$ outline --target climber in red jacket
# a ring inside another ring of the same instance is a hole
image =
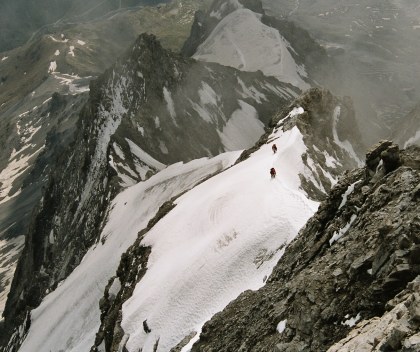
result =
[[[271,178],[275,178],[276,176],[276,172],[275,168],[271,168],[270,171]]]

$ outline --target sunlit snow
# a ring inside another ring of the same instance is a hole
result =
[[[226,150],[234,150],[243,149],[251,144],[255,143],[264,132],[264,125],[258,118],[258,114],[254,107],[239,99],[240,108],[234,111],[231,117],[223,128],[221,132],[217,131]]]
[[[21,348],[20,352],[47,351],[61,351],[72,352],[89,351],[100,323],[100,313],[98,303],[104,292],[105,287],[110,277],[115,274],[122,254],[135,240],[139,231],[147,226],[148,221],[153,217],[161,204],[178,194],[184,192],[209,175],[232,164],[238,158],[239,152],[232,152],[223,154],[210,160],[206,158],[195,160],[186,164],[178,163],[170,166],[148,180],[127,189],[114,199],[109,220],[102,233],[101,238],[105,243],[100,242],[88,251],[82,262],[59,287],[45,298],[40,306],[31,313],[32,321],[28,336]]]
[[[279,151],[273,155],[270,145],[264,145],[247,160],[205,182],[176,200],[177,206],[146,235],[143,244],[153,246],[146,274],[137,285],[132,298],[124,304],[122,326],[128,337],[127,347],[129,351],[151,351],[159,338],[158,351],[168,351],[185,337],[195,331],[199,331],[203,323],[246,289],[257,289],[264,285],[264,280],[283,253],[284,246],[294,238],[300,229],[317,208],[317,204],[307,199],[299,190],[300,182],[298,173],[304,171],[301,155],[306,149],[299,131],[296,127],[286,133],[278,132],[276,141]],[[146,318],[152,332],[145,335],[141,324]],[[270,180],[269,169],[274,166],[278,169],[277,177]]]
[[[123,325],[128,351],[150,352],[159,338],[158,352],[168,351],[187,336],[200,331],[203,324],[245,290],[260,288],[284,251],[284,247],[291,241],[317,208],[317,203],[307,199],[300,187],[299,173],[305,173],[305,168],[301,156],[306,150],[301,132],[295,127],[287,132],[278,131],[269,138],[275,141],[279,151],[273,155],[270,144],[265,144],[246,160],[196,186],[176,200],[176,206],[147,233],[141,244],[152,247],[145,275],[136,286],[133,296],[123,305]],[[32,325],[21,351],[88,351],[92,345],[100,322],[98,304],[108,279],[115,273],[121,255],[135,239],[163,202],[187,190],[211,174],[232,164],[241,152],[231,152],[212,159],[201,159],[185,164],[180,163],[169,166],[148,180],[128,188],[114,200],[109,218],[97,245],[90,249],[81,263],[65,281],[32,312]],[[142,323],[146,318],[152,331],[149,335],[144,333]],[[269,173],[271,167],[277,168],[277,178],[271,179]],[[120,283],[115,282],[114,292]]]

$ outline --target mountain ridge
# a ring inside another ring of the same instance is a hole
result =
[[[280,260],[264,288],[254,292],[246,291],[204,326],[198,341],[190,350],[195,351],[223,351],[238,350],[251,351],[276,349],[281,351],[325,349],[348,334],[354,324],[345,320],[352,316],[355,322],[383,314],[387,301],[403,290],[420,273],[416,258],[418,250],[418,222],[416,218],[419,170],[418,147],[414,146],[400,152],[398,147],[387,141],[376,145],[367,155],[367,164],[365,168],[348,172],[333,189],[329,197],[321,204],[317,214],[308,222]],[[386,334],[374,342],[363,341],[365,348],[387,347],[400,349],[402,345],[408,343],[406,351],[415,351],[419,344],[407,340],[419,331],[415,324],[411,329],[397,336]],[[400,204],[398,214],[391,212],[395,204]],[[363,246],[358,250],[349,250],[349,246]],[[363,235],[362,228],[366,228],[369,234]],[[358,211],[363,220],[356,220],[359,216]],[[399,197],[406,200],[400,203]]]

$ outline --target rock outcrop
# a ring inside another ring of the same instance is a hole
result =
[[[407,352],[415,352],[420,350],[420,334],[419,330],[420,322],[420,275],[416,279],[408,284],[406,289],[401,292],[393,299],[388,302],[386,306],[387,312],[381,317],[375,317],[361,322],[357,324],[347,337],[330,347],[327,352],[373,351],[396,351],[401,350]]]
[[[312,200],[323,201],[341,174],[360,165],[359,155],[363,155],[364,147],[357,125],[351,99],[347,97],[342,98],[334,96],[329,90],[320,88],[311,88],[274,116],[270,124],[271,128],[267,131],[253,147],[244,151],[238,161],[239,162],[247,158],[262,145],[274,141],[269,139],[273,130],[281,129],[285,131],[297,126],[302,134],[307,151],[301,156],[308,170],[308,174],[300,174],[301,186]]]
[[[418,276],[420,272],[420,220],[419,216],[420,182],[420,150],[416,145],[401,151],[389,141],[382,141],[368,152],[365,167],[346,173],[332,190],[317,212],[308,222],[299,235],[288,247],[264,287],[254,292],[246,291],[203,326],[199,341],[193,345],[192,351],[296,351],[351,350],[351,346],[363,346],[364,350],[411,351],[418,350]],[[380,329],[386,321],[391,324],[385,330]],[[360,321],[354,331],[353,326]]]

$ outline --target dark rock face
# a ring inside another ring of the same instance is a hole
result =
[[[365,168],[347,172],[332,190],[315,215],[311,218],[295,240],[291,243],[273,271],[266,286],[255,292],[246,291],[203,326],[199,341],[193,346],[192,351],[318,351],[325,350],[348,335],[354,321],[371,319],[371,323],[360,323],[360,328],[385,317],[400,302],[406,301],[410,311],[410,326],[400,334],[396,328],[382,339],[365,341],[373,349],[381,344],[388,347],[382,350],[414,351],[420,326],[416,321],[418,305],[413,284],[407,284],[420,274],[418,255],[420,239],[419,196],[420,170],[418,166],[420,149],[414,146],[400,152],[400,165],[384,174],[373,183],[376,156],[386,155],[385,160],[390,154],[392,160],[396,160],[397,151],[391,142],[382,142],[368,153]],[[388,162],[380,157],[384,166]]]

